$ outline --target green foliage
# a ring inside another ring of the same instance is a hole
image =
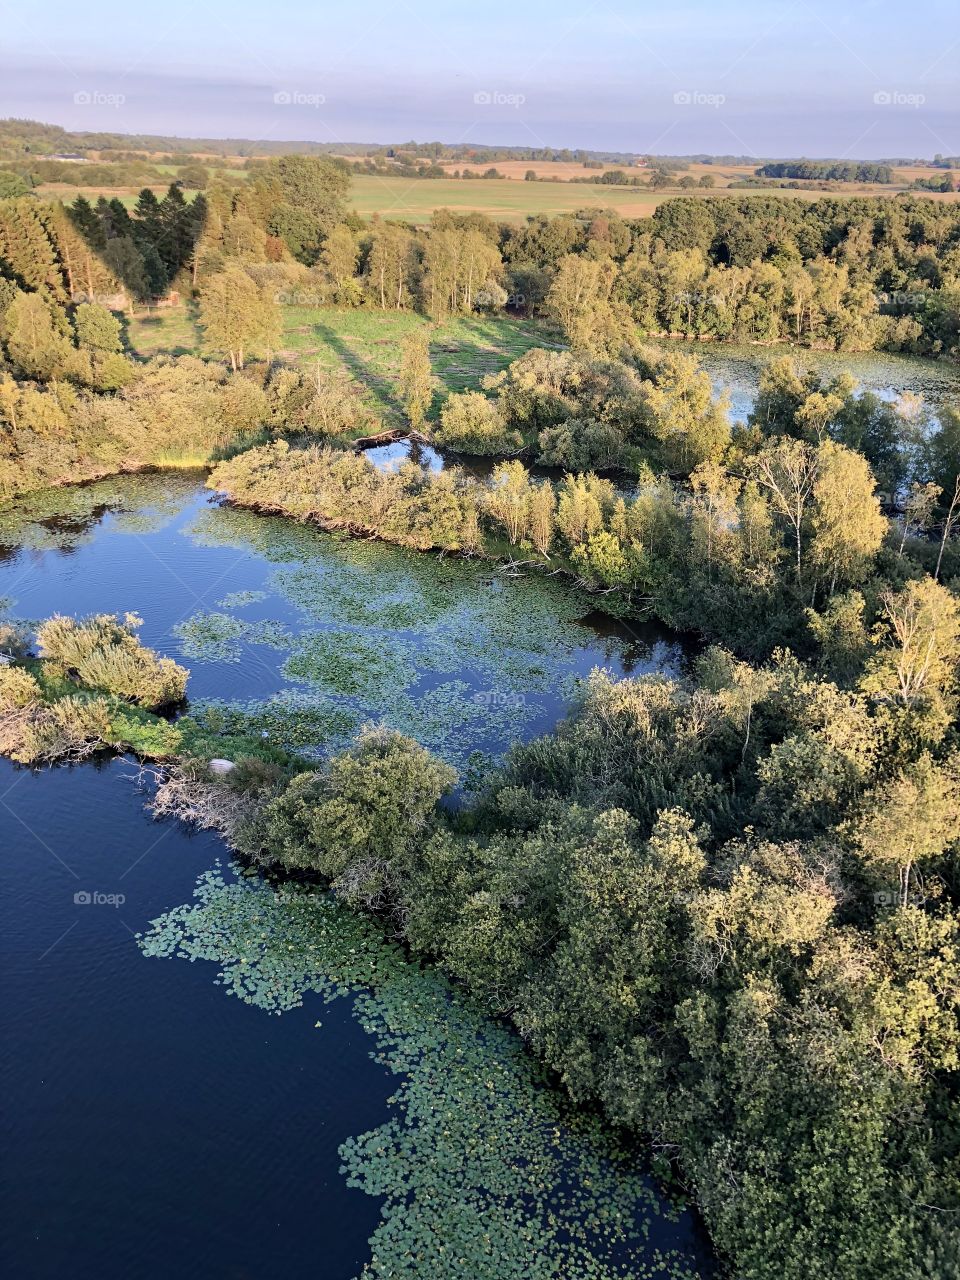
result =
[[[228,356],[234,371],[244,368],[245,359],[253,350],[263,354],[273,348],[279,340],[279,315],[277,305],[265,295],[248,273],[235,265],[211,277],[205,283],[200,299],[200,324],[204,332],[204,342],[209,350]]]
[[[242,838],[249,850],[279,861],[284,867],[316,871],[348,901],[373,906],[392,895],[394,882],[408,861],[414,846],[425,838],[440,796],[452,788],[457,774],[415,743],[394,732],[370,727],[363,731],[352,748],[334,757],[318,773],[297,775],[282,795],[267,806],[257,830]]]
[[[135,633],[142,621],[134,615],[128,613],[122,621],[115,616],[103,614],[78,621],[70,617],[56,616],[43,623],[37,633],[40,656],[88,688],[103,690],[153,710],[176,704],[184,698],[188,672],[171,659],[159,657],[141,644]]]
[[[523,445],[523,439],[519,432],[509,430],[505,425],[495,403],[481,393],[473,391],[448,397],[442,406],[439,423],[433,430],[432,438],[438,446],[467,454],[502,455],[517,452]]]

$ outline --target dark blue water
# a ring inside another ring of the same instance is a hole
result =
[[[323,1010],[323,1039],[313,1031],[318,1009],[309,1004],[278,1019],[224,996],[207,964],[163,963],[143,957],[134,936],[165,911],[189,900],[196,877],[224,853],[216,837],[150,819],[132,760],[113,760],[31,772],[0,760],[0,910],[4,1209],[0,1268],[16,1280],[168,1280],[172,1277],[241,1280],[306,1277],[346,1280],[360,1273],[379,1214],[378,1201],[348,1187],[339,1172],[338,1144],[384,1122],[396,1080],[369,1058],[371,1043],[341,1000]],[[162,652],[181,657],[175,626],[235,591],[262,591],[265,597],[244,607],[243,616],[276,618],[297,631],[332,625],[327,605],[344,574],[393,592],[406,575],[434,610],[419,634],[424,645],[469,627],[483,592],[524,591],[524,583],[434,587],[416,578],[421,557],[356,560],[357,551],[300,531],[280,550],[260,544],[233,513],[219,513],[196,478],[126,479],[62,499],[68,522],[36,510],[19,543],[6,527],[0,586],[17,616],[135,610],[144,617],[143,639]],[[551,669],[580,675],[601,664],[621,673],[677,660],[655,633],[635,633],[587,619]],[[242,661],[192,660],[191,695],[261,698],[291,685],[280,669],[286,654],[262,645],[246,645]],[[323,568],[319,595],[309,607],[278,589],[277,568],[314,567],[310,547]],[[550,680],[537,689],[525,733],[547,727],[566,707],[564,688]],[[507,612],[492,643],[522,666],[535,639]],[[664,1246],[690,1242],[687,1221],[664,1236]],[[208,521],[201,538],[195,531],[198,515]]]
[[[384,1121],[391,1084],[342,1001],[322,1014],[334,1052],[319,1052],[311,1009],[272,1019],[222,995],[206,966],[151,962],[140,956],[133,935],[172,905],[189,899],[194,880],[221,852],[214,837],[151,821],[129,777],[134,768],[123,760],[33,773],[0,760],[0,826],[3,858],[0,927],[2,958],[3,1229],[0,1268],[19,1280],[217,1277],[355,1276],[367,1255],[366,1242],[379,1217],[376,1201],[344,1185],[337,1148],[345,1138]],[[122,898],[121,904],[77,901],[77,894]]]

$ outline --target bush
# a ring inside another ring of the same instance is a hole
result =
[[[67,696],[51,704],[33,701],[0,720],[0,754],[5,754],[18,763],[33,764],[65,759],[80,759],[101,747],[109,745],[111,740],[111,720],[109,704],[102,698]]]
[[[440,421],[433,434],[434,442],[439,446],[471,454],[513,454],[523,447],[523,438],[519,432],[508,428],[496,403],[479,392],[472,391],[449,396],[441,408]]]
[[[319,772],[296,775],[280,797],[267,806],[261,834],[263,847],[286,867],[316,871],[348,900],[375,907],[393,899],[398,871],[432,824],[438,801],[456,783],[455,771],[413,741],[392,730],[367,727],[352,747],[330,760]]]
[[[40,686],[31,674],[21,668],[10,666],[0,666],[0,716],[6,716],[21,710],[40,698]]]
[[[153,651],[143,646],[134,632],[142,623],[136,615],[126,614],[122,622],[116,615],[101,614],[84,620],[55,616],[43,623],[38,632],[40,656],[55,663],[66,674],[88,688],[100,689],[152,710],[178,703],[184,697],[188,672],[171,659],[158,657]]]

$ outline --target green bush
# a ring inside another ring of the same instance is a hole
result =
[[[115,615],[103,614],[80,620],[57,615],[43,623],[38,632],[39,650],[41,657],[51,661],[85,687],[103,690],[147,708],[156,709],[177,703],[184,698],[188,672],[171,659],[160,657],[142,645],[135,632],[142,622],[136,615],[126,614],[122,621]]]
[[[452,395],[444,402],[440,415],[440,420],[433,433],[433,439],[438,446],[469,454],[488,455],[499,455],[515,453],[523,447],[524,441],[519,431],[509,428],[496,402],[479,392],[471,391]]]
[[[260,846],[286,867],[316,871],[349,900],[377,907],[391,894],[396,879],[415,843],[422,841],[434,821],[438,800],[455,785],[456,773],[409,738],[384,728],[365,728],[351,748],[328,761],[319,772],[296,775],[281,796],[266,806],[263,823],[257,834]]]

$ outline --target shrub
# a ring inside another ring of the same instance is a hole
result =
[[[449,396],[441,408],[440,421],[433,434],[434,441],[439,446],[471,454],[507,454],[516,452],[523,447],[523,438],[518,431],[508,428],[497,404],[479,392],[472,391]]]
[[[84,620],[55,616],[43,623],[38,632],[40,655],[58,665],[64,672],[86,687],[104,690],[152,710],[179,702],[184,696],[188,672],[171,659],[160,657],[142,645],[135,633],[142,620],[128,613],[122,621],[115,615],[101,614]]]
[[[52,704],[32,702],[0,722],[0,753],[8,755],[18,763],[32,764],[64,759],[80,759],[110,742],[111,738],[110,708],[105,699],[67,696]]]
[[[40,687],[37,681],[29,672],[15,666],[0,666],[0,716],[6,716],[21,710],[40,698]]]
[[[329,761],[319,772],[296,775],[280,797],[267,806],[262,834],[264,847],[287,867],[316,871],[350,901],[377,907],[392,898],[397,872],[431,826],[439,799],[456,783],[454,771],[412,740],[388,729],[367,727],[351,747]]]

